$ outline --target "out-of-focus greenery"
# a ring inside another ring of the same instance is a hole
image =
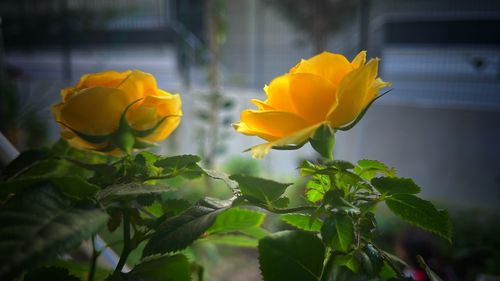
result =
[[[227,173],[232,175],[237,174],[252,176],[259,176],[261,172],[261,168],[257,160],[245,157],[237,156],[232,156],[227,159],[223,164],[223,170]]]

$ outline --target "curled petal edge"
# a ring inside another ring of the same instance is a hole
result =
[[[285,148],[290,145],[293,144],[297,145],[297,148],[300,148],[304,143],[308,141],[310,137],[314,134],[317,129],[324,124],[329,124],[329,122],[322,122],[298,131],[289,135],[271,142],[260,144],[252,147],[244,151],[250,151],[253,158],[257,159],[261,159],[267,155],[272,148],[280,149]]]

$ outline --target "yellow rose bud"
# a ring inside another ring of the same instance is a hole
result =
[[[318,128],[324,124],[334,128],[339,128],[352,122],[377,95],[379,90],[390,85],[377,77],[379,59],[375,58],[366,63],[366,51],[361,51],[351,63],[342,55],[324,52],[307,60],[302,60],[287,73],[272,80],[270,84],[264,88],[267,97],[267,101],[251,100],[253,104],[257,106],[257,110],[245,110],[241,113],[240,122],[232,125],[237,131],[246,135],[257,136],[269,142],[252,148],[252,155],[257,158],[261,158],[267,154],[271,148],[293,145],[300,145],[308,141]]]
[[[123,150],[128,150],[132,148],[140,148],[163,140],[173,132],[179,124],[182,115],[181,106],[181,97],[177,94],[171,94],[157,88],[156,81],[152,75],[138,70],[131,70],[123,72],[108,71],[83,75],[76,86],[61,90],[62,102],[52,106],[52,112],[55,119],[61,126],[63,130],[61,134],[72,146],[82,149],[99,151],[108,154],[118,154]]]

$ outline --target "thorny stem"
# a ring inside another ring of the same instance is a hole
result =
[[[359,250],[361,245],[361,241],[360,224],[360,217],[358,216],[356,216],[355,231],[356,245],[356,249],[358,249]]]
[[[95,239],[95,235],[92,235],[91,241],[92,243],[92,255],[91,260],[89,273],[88,277],[88,281],[93,281],[95,275],[97,259],[98,259],[100,253],[96,250]]]
[[[121,253],[119,261],[115,269],[114,274],[117,274],[121,272],[130,253],[132,251],[130,233],[130,216],[127,211],[123,212],[123,227],[124,243],[122,253]]]
[[[331,274],[332,268],[334,262],[334,258],[335,254],[334,255],[333,250],[330,250],[325,264],[324,265],[323,270],[321,274],[321,278],[320,281],[328,281]]]

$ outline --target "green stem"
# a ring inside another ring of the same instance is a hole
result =
[[[121,272],[129,255],[132,250],[131,244],[130,229],[130,217],[126,209],[123,213],[123,229],[124,243],[123,248],[118,264],[115,269],[114,274],[117,274]]]
[[[328,281],[330,277],[331,274],[334,261],[334,254],[331,250],[326,261],[325,265],[324,265],[320,280],[321,281]]]
[[[95,241],[95,235],[92,235],[91,241],[92,243],[92,254],[90,266],[90,269],[88,277],[88,281],[93,281],[95,275],[97,259],[98,259],[99,255],[98,251],[96,250]]]

